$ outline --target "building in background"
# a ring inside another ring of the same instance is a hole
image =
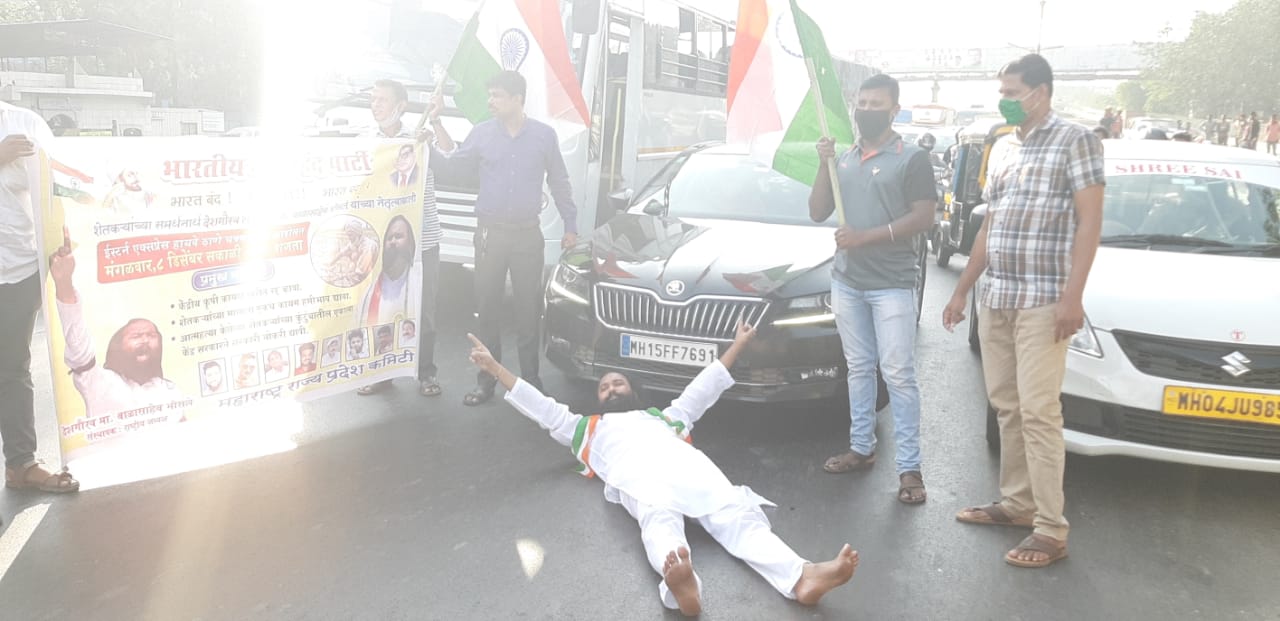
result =
[[[67,21],[0,24],[0,100],[36,111],[46,120],[58,135],[105,136],[151,136],[220,135],[227,129],[222,111],[194,108],[174,108],[155,105],[155,98],[138,75],[107,75],[97,57],[130,47],[168,39],[161,35],[96,20],[71,20]]]

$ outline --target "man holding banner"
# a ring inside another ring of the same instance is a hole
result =
[[[79,490],[79,483],[65,470],[56,474],[46,469],[36,459],[37,439],[34,417],[34,393],[30,369],[30,346],[38,310],[41,305],[41,286],[30,180],[35,177],[36,149],[50,147],[54,136],[43,119],[31,111],[0,102],[0,179],[0,402],[0,440],[3,444],[6,486],[10,488],[35,488],[49,492],[71,492]]]
[[[436,376],[438,371],[434,361],[436,299],[439,279],[440,243],[443,237],[436,205],[434,174],[428,166],[421,176],[412,144],[405,144],[398,153],[395,172],[390,175],[392,186],[399,187],[416,185],[421,177],[424,198],[421,237],[421,264],[414,266],[418,299],[414,308],[420,313],[422,325],[417,342],[419,393],[424,396],[438,396],[442,391]],[[377,127],[367,136],[386,139],[417,139],[412,129],[403,123],[402,117],[408,106],[408,92],[402,84],[393,80],[378,80],[372,89],[371,112]],[[359,395],[371,395],[391,386],[389,379],[357,389]]]
[[[898,501],[914,505],[927,499],[921,473],[919,442],[920,396],[913,364],[917,315],[915,287],[918,276],[921,236],[932,226],[936,197],[935,180],[927,152],[906,143],[890,126],[900,108],[898,82],[883,73],[867,79],[859,89],[854,117],[859,136],[857,144],[835,160],[844,213],[835,235],[837,249],[832,274],[832,305],[847,362],[851,421],[850,450],[827,460],[823,468],[830,473],[843,473],[866,468],[875,463],[875,415],[877,362],[887,385],[894,417],[897,471],[900,481]],[[809,201],[812,220],[823,222],[837,209],[828,165],[821,166]],[[824,163],[836,157],[833,139],[823,138],[816,147]]]

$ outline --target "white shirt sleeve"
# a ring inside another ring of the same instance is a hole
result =
[[[691,428],[719,398],[724,391],[733,386],[735,382],[728,370],[719,359],[702,370],[682,393],[664,412],[669,416],[683,421]]]
[[[83,368],[94,362],[95,358],[92,340],[84,321],[79,303],[67,304],[57,300],[57,307],[65,341],[65,349],[64,358],[69,368],[73,370]]]
[[[531,385],[520,378],[511,390],[506,393],[505,400],[527,417],[534,421],[545,430],[549,431],[552,438],[566,447],[571,446],[576,429],[582,416],[571,413],[567,407],[544,395]]]

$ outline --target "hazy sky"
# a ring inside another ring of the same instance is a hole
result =
[[[1040,13],[1040,0],[799,0],[800,6],[818,20],[823,27],[833,52],[840,53],[862,48],[1000,47],[1011,43],[1034,48]],[[1233,5],[1236,0],[1163,0],[1146,4],[1132,0],[1046,0],[1043,45],[1084,45],[1157,40],[1165,25],[1172,27],[1174,39],[1182,39],[1196,11],[1221,12]],[[473,10],[476,0],[422,0],[425,7],[466,17]],[[738,0],[682,0],[686,4],[720,15],[736,16]],[[647,0],[623,0],[634,6]]]
[[[1010,43],[1030,47],[1035,47],[1040,16],[1040,2],[1036,0],[920,0],[869,2],[854,2],[842,0],[800,0],[801,8],[810,13],[822,26],[833,51],[867,48],[908,48],[968,46],[999,47]],[[1147,4],[1126,0],[1049,0],[1045,3],[1043,45],[1085,45],[1158,40],[1162,29],[1169,25],[1173,39],[1182,39],[1197,11],[1221,12],[1231,7],[1235,0],[1168,0]]]

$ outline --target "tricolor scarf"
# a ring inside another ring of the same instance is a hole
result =
[[[571,446],[572,452],[579,463],[575,470],[586,477],[591,478],[595,475],[589,464],[591,445],[597,425],[603,415],[597,414],[581,418],[577,426]],[[656,408],[648,408],[646,413],[659,419],[669,426],[676,435],[692,445],[691,434],[684,422],[672,419]]]

